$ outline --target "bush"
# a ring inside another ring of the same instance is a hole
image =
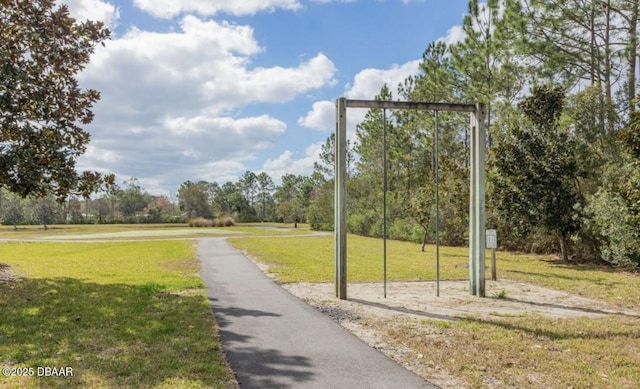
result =
[[[211,222],[212,226],[219,227],[227,227],[234,226],[235,222],[233,218],[229,216],[228,216],[216,218]]]
[[[637,220],[621,196],[607,191],[600,190],[592,196],[586,209],[588,216],[584,221],[585,227],[600,243],[600,254],[603,260],[617,266],[638,266],[640,262],[640,237]]]
[[[235,222],[233,218],[226,216],[223,220],[223,226],[226,227],[234,226],[235,224]]]
[[[214,225],[214,221],[200,217],[190,219],[188,223],[189,227],[213,227]]]

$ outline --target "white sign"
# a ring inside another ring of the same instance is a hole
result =
[[[497,231],[493,229],[488,229],[490,230],[486,230],[486,248],[491,249],[497,249]]]

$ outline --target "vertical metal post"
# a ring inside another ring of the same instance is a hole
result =
[[[477,295],[480,297],[486,297],[485,272],[485,248],[486,244],[485,221],[485,206],[486,198],[485,194],[486,190],[485,185],[486,178],[485,163],[486,135],[484,106],[478,103],[477,108],[477,133],[476,150],[477,160],[475,173],[477,177],[476,181],[477,185],[475,189],[476,193],[476,205],[475,209],[477,228],[477,238],[478,242],[477,249],[477,256],[478,260],[477,271]]]
[[[475,255],[477,242],[476,225],[476,220],[474,212],[476,202],[475,191],[477,184],[475,180],[475,170],[476,158],[474,146],[475,146],[475,136],[477,124],[477,113],[471,115],[470,124],[470,140],[469,151],[470,155],[469,159],[470,163],[469,171],[470,175],[470,185],[469,220],[469,294],[476,295],[477,291],[476,267],[477,263],[475,259]]]
[[[439,181],[439,111],[435,110],[435,115],[435,167],[435,194],[436,216],[436,230],[435,234],[436,246],[436,294],[438,298],[440,295],[440,249],[439,232],[440,226]]]
[[[492,269],[491,273],[491,277],[493,281],[497,281],[497,277],[496,260],[496,249],[491,248],[491,269]]]
[[[347,299],[347,256],[346,205],[347,155],[346,148],[347,143],[346,136],[346,98],[341,98],[336,101],[336,125],[335,148],[335,219],[334,233],[335,235],[335,279],[336,297],[343,300]]]
[[[471,294],[484,298],[486,294],[485,283],[485,177],[485,154],[486,132],[484,125],[484,107],[478,103],[472,122],[471,153],[471,187],[470,194],[471,198],[470,215],[470,284]]]
[[[383,109],[383,268],[384,290],[384,298],[387,298],[387,189],[387,147],[386,124],[386,109]]]

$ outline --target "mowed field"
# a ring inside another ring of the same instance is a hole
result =
[[[291,226],[257,225],[218,229],[155,225],[151,226],[59,226],[51,230],[0,228],[0,272],[8,267],[15,279],[7,282],[0,277],[0,367],[10,369],[0,377],[0,388],[124,388],[131,387],[164,388],[224,388],[236,385],[219,342],[218,331],[199,273],[195,242],[200,237],[226,237],[233,245],[267,266],[271,275],[280,283],[333,283],[333,237],[311,236],[307,227],[295,229]],[[610,314],[605,317],[551,317],[533,314],[483,316],[470,314],[446,322],[425,317],[401,319],[366,317],[354,318],[355,324],[402,351],[390,356],[434,376],[443,374],[468,387],[635,388],[640,380],[640,316],[633,313]],[[640,311],[640,278],[637,273],[604,267],[561,263],[552,256],[535,256],[498,252],[498,278],[561,291],[618,307],[621,313]],[[435,278],[435,248],[429,245],[423,254],[417,244],[389,241],[388,282],[432,282]],[[382,241],[349,235],[349,283],[381,282],[382,278]],[[466,280],[468,276],[466,248],[441,248],[441,280]],[[512,298],[507,291],[486,297],[495,300]],[[323,298],[327,304],[335,304],[331,294]],[[553,301],[542,302],[538,305],[553,305]]]
[[[125,388],[136,387],[159,388],[234,388],[235,382],[219,343],[217,327],[199,273],[195,238],[211,237],[289,234],[302,232],[273,226],[245,226],[226,228],[193,228],[161,225],[135,226],[55,226],[47,230],[36,227],[1,227],[0,239],[0,333],[0,388]]]

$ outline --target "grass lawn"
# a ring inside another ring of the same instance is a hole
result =
[[[62,243],[0,243],[0,261],[11,265],[11,270],[21,276],[15,281],[0,284],[0,367],[33,368],[37,376],[38,367],[72,368],[73,377],[8,377],[0,375],[0,388],[58,388],[81,387],[117,388],[121,387],[188,388],[230,387],[234,377],[228,367],[218,339],[217,328],[198,273],[199,269],[193,242],[168,240],[148,242]]]
[[[637,388],[640,379],[640,317],[615,314],[604,319],[590,318],[555,318],[529,314],[514,316],[493,316],[489,319],[469,316],[456,321],[412,320],[391,323],[386,319],[372,319],[360,324],[380,333],[383,339],[408,348],[411,352],[404,358],[426,366],[439,366],[471,387],[573,388]],[[498,277],[542,286],[608,302],[620,307],[640,310],[640,278],[639,274],[599,266],[564,264],[552,256],[537,256],[497,252]],[[270,265],[270,270],[279,282],[334,282],[333,237],[301,237],[297,238],[245,239],[230,239],[231,244]],[[429,246],[423,254],[419,245],[405,242],[388,241],[388,274],[390,281],[435,280],[435,246]],[[382,240],[349,235],[348,240],[348,282],[382,281]],[[468,249],[441,247],[441,279],[468,279]]]
[[[639,308],[640,294],[640,275],[606,267],[587,265],[570,265],[557,260],[554,256],[528,255],[503,252],[496,252],[498,277],[529,283],[607,301],[623,307]],[[333,236],[318,237],[274,238],[266,239],[256,238],[228,239],[233,246],[270,265],[270,270],[279,282],[334,282]],[[420,245],[407,242],[388,241],[387,275],[390,281],[404,281],[435,280],[436,275],[435,246],[427,246],[425,253],[420,251]],[[383,280],[383,240],[349,235],[348,240],[348,282],[370,282]],[[468,280],[468,249],[457,247],[441,247],[440,274],[442,280]],[[487,279],[490,279],[490,258],[487,252]]]
[[[93,241],[126,240],[173,239],[193,239],[207,237],[242,236],[265,236],[310,234],[309,225],[299,225],[297,229],[291,224],[269,223],[253,223],[221,228],[203,228],[189,227],[185,224],[115,224],[57,225],[51,226],[46,230],[41,226],[18,226],[17,230],[10,226],[0,226],[0,239],[13,240],[54,240],[66,241],[89,240]]]

